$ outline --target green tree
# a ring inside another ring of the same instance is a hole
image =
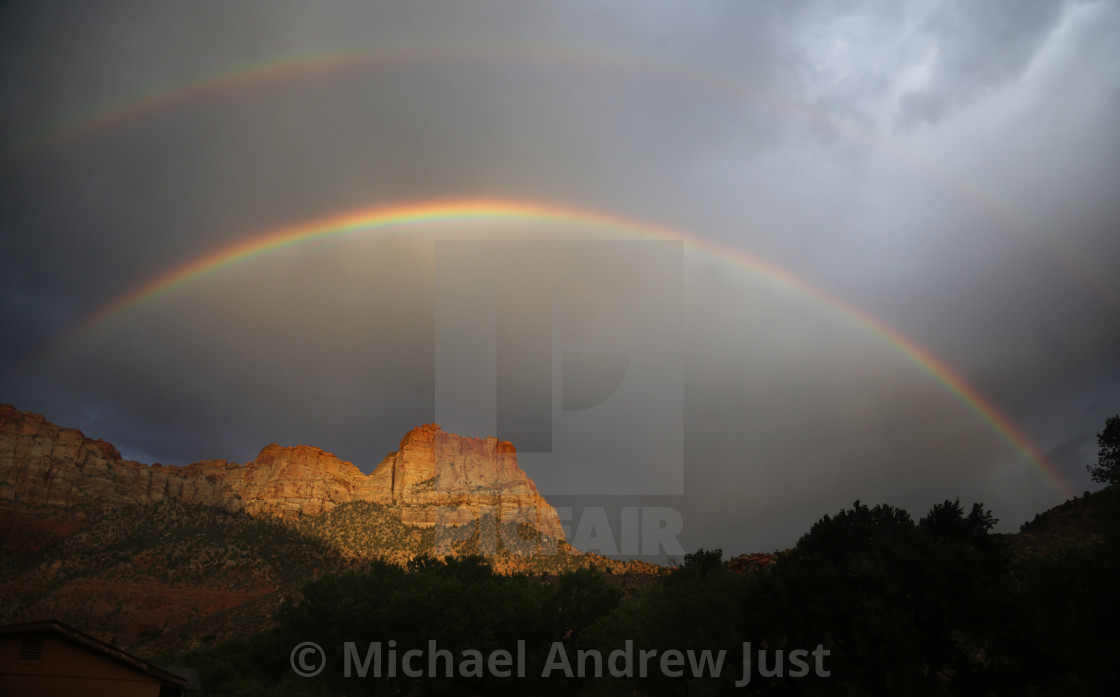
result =
[[[684,564],[678,571],[678,575],[683,574],[692,574],[704,578],[711,571],[724,568],[722,559],[723,555],[722,549],[718,548],[711,550],[700,548],[698,551],[685,555]]]
[[[622,597],[622,591],[608,583],[601,572],[590,569],[580,569],[557,577],[555,591],[552,601],[552,613],[556,626],[553,635],[558,638],[567,638],[573,641],[578,639],[585,628],[612,611],[619,603]]]
[[[780,553],[776,564],[751,580],[740,620],[744,635],[760,645],[789,650],[823,646],[830,650],[831,677],[817,680],[810,676],[792,686],[796,694],[905,695],[986,694],[997,666],[985,659],[1001,645],[1003,624],[1010,613],[1004,600],[1010,580],[998,546],[985,541],[993,520],[979,503],[968,515],[957,500],[939,504],[917,525],[906,511],[886,504],[869,507],[857,501],[852,508],[821,518],[791,551]]]
[[[958,499],[952,501],[946,500],[942,503],[934,505],[928,514],[919,521],[919,527],[935,539],[948,539],[977,542],[987,540],[988,533],[998,520],[979,503],[974,503],[970,512],[966,517]]]
[[[651,660],[649,673],[644,679],[638,671],[633,678],[613,678],[608,674],[603,679],[589,680],[581,685],[585,694],[606,695],[688,695],[692,697],[710,695],[737,694],[733,687],[737,668],[733,666],[741,648],[744,637],[735,619],[745,614],[741,608],[748,578],[730,573],[722,564],[722,551],[701,549],[685,556],[684,564],[663,580],[623,600],[608,613],[599,617],[579,638],[577,648],[595,648],[604,656],[632,641],[636,652],[656,650],[659,656],[669,650],[698,652],[723,650],[730,654],[718,677],[706,672],[703,678],[693,679],[686,674],[679,677],[664,676]],[[578,690],[569,689],[566,694],[577,694]]]
[[[1120,482],[1120,413],[1107,419],[1103,430],[1097,434],[1098,452],[1097,466],[1087,466],[1094,481],[1110,485]]]

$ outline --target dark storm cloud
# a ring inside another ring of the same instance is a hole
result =
[[[434,419],[434,239],[459,236],[580,237],[576,230],[525,225],[491,230],[436,229],[294,249],[232,267],[75,336],[72,328],[117,296],[203,253],[281,226],[375,204],[479,195],[555,202],[668,225],[781,265],[821,290],[901,330],[935,354],[1023,429],[1080,491],[1094,434],[1120,397],[1120,289],[1112,271],[1119,256],[1118,10],[1106,3],[858,3],[272,3],[7,3],[0,6],[0,293],[0,399],[114,442],[131,458],[177,464],[215,456],[245,462],[268,442],[317,444],[370,470],[410,427]],[[944,497],[986,501],[1009,530],[1062,495],[962,401],[857,317],[739,265],[685,246],[685,307],[683,544],[742,551],[790,545],[817,517],[858,499],[904,505],[919,514]],[[206,76],[279,59],[365,51],[382,58],[203,90],[82,129],[95,115]],[[620,455],[624,472],[640,479],[643,468]]]
[[[968,102],[987,91],[995,91],[1019,77],[1030,65],[1040,48],[1062,20],[1066,3],[1047,0],[1032,0],[1007,7],[991,4],[946,3],[936,8],[919,28],[921,40],[935,43],[937,50],[930,60],[928,85],[905,92],[900,98],[899,122],[904,127],[923,122],[936,122],[955,107]]]

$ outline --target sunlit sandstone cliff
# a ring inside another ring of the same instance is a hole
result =
[[[55,426],[39,415],[0,404],[0,506],[19,508],[67,508],[82,504],[123,505],[155,503],[167,498],[289,518],[321,513],[348,501],[366,501],[399,507],[402,522],[416,526],[461,525],[491,513],[505,523],[525,523],[558,540],[564,537],[558,516],[518,464],[513,444],[493,438],[468,438],[444,432],[436,424],[423,425],[407,433],[397,451],[386,456],[368,477],[354,465],[316,447],[267,445],[253,461],[243,464],[211,459],[182,467],[143,464],[123,459],[116,447],[102,440],[89,439],[79,430]]]

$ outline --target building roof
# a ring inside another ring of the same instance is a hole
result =
[[[181,676],[152,664],[123,650],[95,638],[56,620],[51,619],[41,621],[10,625],[0,627],[0,637],[4,636],[37,633],[50,633],[68,640],[93,652],[164,682],[183,687],[187,681]]]
[[[193,667],[187,667],[169,666],[164,669],[183,678],[185,682],[183,686],[186,691],[201,691],[201,685],[197,669]]]

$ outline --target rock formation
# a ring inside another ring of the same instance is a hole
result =
[[[211,459],[182,467],[143,464],[123,459],[118,450],[106,441],[89,439],[80,430],[58,427],[39,415],[0,405],[0,507],[11,509],[67,508],[91,504],[115,506],[156,503],[166,498],[288,518],[319,514],[348,501],[366,501],[399,507],[402,521],[413,526],[461,525],[490,514],[504,523],[525,523],[560,541],[564,536],[558,516],[517,463],[514,445],[494,438],[468,438],[444,432],[434,423],[415,428],[405,436],[396,452],[388,454],[368,477],[354,465],[316,447],[267,445],[253,461],[243,464]]]

